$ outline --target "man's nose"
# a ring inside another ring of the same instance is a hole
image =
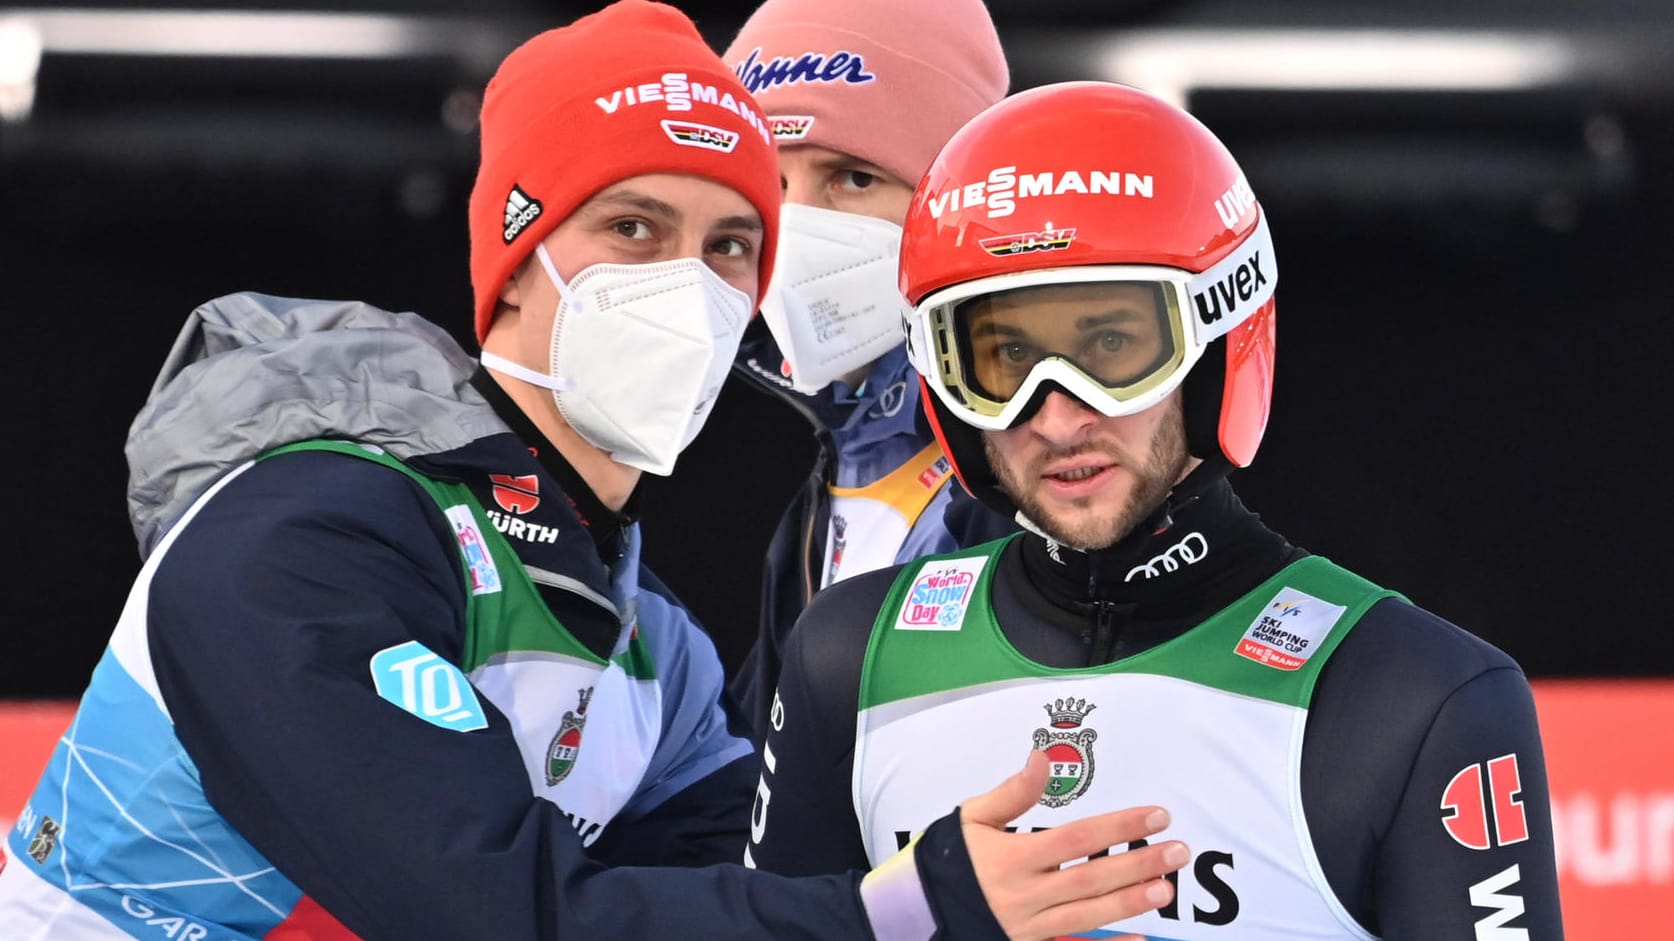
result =
[[[1094,427],[1101,414],[1074,397],[1058,390],[1051,390],[1047,395],[1041,406],[1029,420],[1028,425],[1035,434],[1054,444],[1068,445],[1078,442]]]

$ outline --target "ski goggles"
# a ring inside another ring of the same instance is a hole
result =
[[[959,284],[928,295],[909,316],[908,347],[913,363],[945,405],[966,423],[988,431],[1012,427],[1030,412],[1048,382],[1106,416],[1133,414],[1155,406],[1176,389],[1213,339],[1223,336],[1271,300],[1277,275],[1265,224],[1226,259],[1199,275],[1168,267],[1129,265],[1090,265],[1002,274]]]

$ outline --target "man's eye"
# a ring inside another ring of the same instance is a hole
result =
[[[1002,345],[999,350],[1000,358],[1009,364],[1021,364],[1027,362],[1029,358],[1029,350],[1021,343],[1008,343]]]
[[[1112,331],[1108,331],[1098,335],[1097,342],[1102,351],[1110,353],[1117,353],[1126,345],[1127,339],[1123,334]]]
[[[744,257],[748,255],[751,247],[747,241],[734,237],[727,237],[718,240],[712,244],[710,251],[728,257]]]
[[[651,226],[642,220],[632,219],[625,219],[614,223],[614,231],[626,238],[638,240],[651,238],[652,233]]]
[[[846,188],[861,190],[871,187],[879,178],[875,175],[861,170],[844,170],[839,175],[839,181]]]

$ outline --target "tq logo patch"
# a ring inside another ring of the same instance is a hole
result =
[[[1097,706],[1084,700],[1071,697],[1058,699],[1044,706],[1049,716],[1049,728],[1039,728],[1032,734],[1035,749],[1045,751],[1049,760],[1049,781],[1038,804],[1052,808],[1065,806],[1083,794],[1090,785],[1094,769],[1092,746],[1097,737],[1097,730],[1081,727],[1087,716]]]

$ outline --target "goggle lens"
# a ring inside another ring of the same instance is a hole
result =
[[[1182,338],[1178,320],[1179,306],[1170,285],[1151,281],[1054,284],[1027,287],[978,296],[957,305],[953,312],[953,346],[958,350],[959,374],[972,398],[1002,406],[1018,394],[1036,367],[1053,358],[1069,365],[1117,398],[1141,391],[1180,361]]]

